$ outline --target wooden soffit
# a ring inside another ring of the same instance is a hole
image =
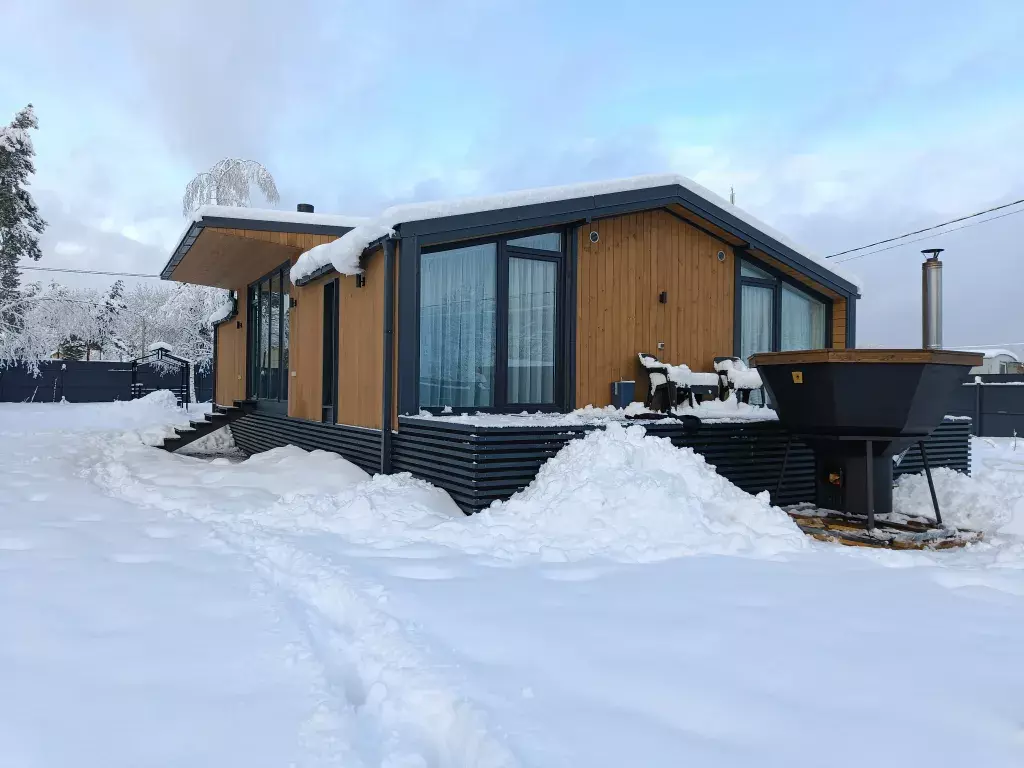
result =
[[[275,242],[269,237],[278,233],[241,230],[233,230],[205,227],[171,273],[170,279],[180,282],[230,289],[235,289],[247,285],[285,262],[293,262],[304,249],[299,243]]]

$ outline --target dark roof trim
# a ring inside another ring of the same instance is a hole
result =
[[[761,250],[836,292],[848,296],[859,296],[857,287],[816,262],[798,253],[769,235],[681,185],[657,187],[473,213],[406,222],[395,226],[402,236],[417,236],[423,245],[489,235],[514,228],[521,229],[549,226],[665,207],[672,204],[680,205],[747,243],[751,249]]]
[[[194,222],[182,237],[159,276],[163,279],[172,279],[171,275],[205,227],[232,229],[246,229],[254,231],[266,231],[291,233],[333,235],[340,237],[353,228],[334,225],[310,224],[259,220],[229,217],[207,217],[203,216],[198,222]]]

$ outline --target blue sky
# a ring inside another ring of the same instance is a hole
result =
[[[189,0],[157,4],[118,0],[0,0],[0,14],[18,31],[0,46],[0,120],[32,100],[41,123],[34,194],[51,226],[44,240],[44,265],[158,271],[182,225],[180,198],[187,180],[226,155],[262,160],[276,177],[285,208],[309,200],[321,211],[371,214],[389,203],[664,171],[684,173],[725,196],[735,186],[738,203],[812,249],[826,254],[1024,195],[1024,4],[1017,2],[701,3],[386,1],[368,3]],[[1021,299],[1023,214],[849,262],[865,283],[859,328],[861,343],[911,345],[919,342],[919,248],[946,246],[946,341],[955,344],[1024,342],[1024,303]]]

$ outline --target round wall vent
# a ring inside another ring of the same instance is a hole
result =
[[[600,238],[599,237],[599,233],[596,231],[591,231],[589,237],[589,238],[592,243],[598,243]]]
[[[717,252],[717,257],[720,262],[724,262],[726,259],[726,255],[724,251],[721,250]]]

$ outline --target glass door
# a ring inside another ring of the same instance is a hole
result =
[[[249,319],[247,364],[248,374],[248,396],[268,405],[286,408],[288,392],[289,302],[289,265],[285,264],[251,285],[248,292]]]

